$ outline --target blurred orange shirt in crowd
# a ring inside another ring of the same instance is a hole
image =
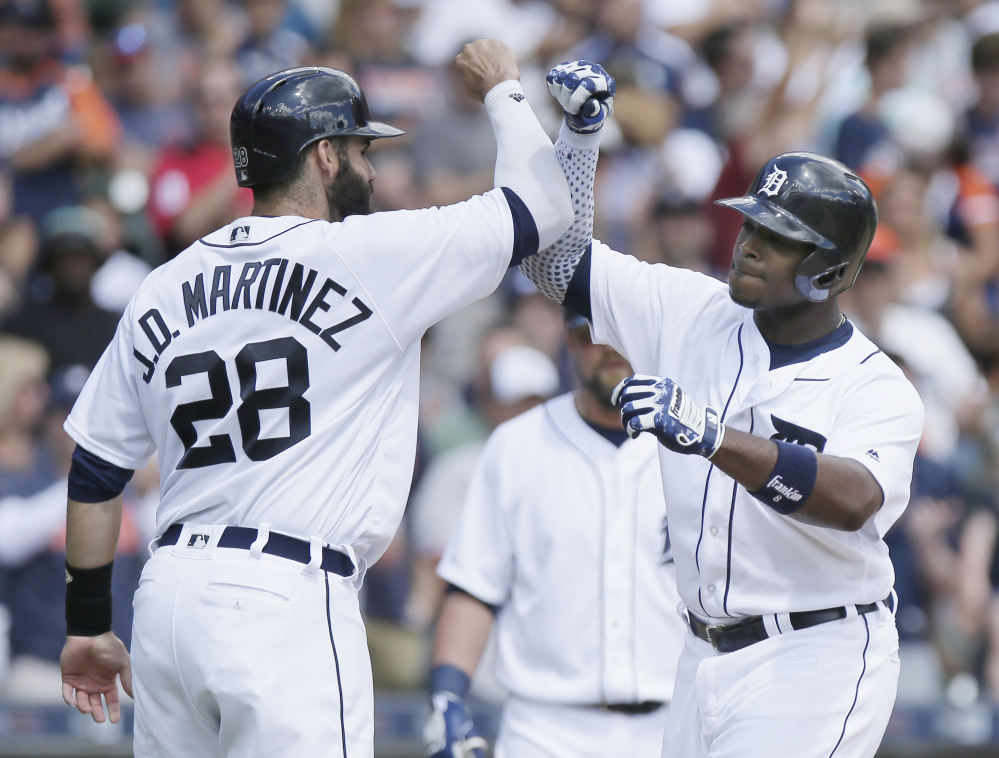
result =
[[[190,149],[182,146],[167,148],[160,156],[152,176],[149,215],[154,231],[163,239],[169,238],[175,219],[187,209],[195,198],[224,172],[234,172],[230,150],[214,143],[203,142]],[[253,203],[252,191],[246,187],[237,191],[236,202],[239,216],[248,215],[252,209]]]

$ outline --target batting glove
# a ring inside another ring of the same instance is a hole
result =
[[[455,682],[459,685],[445,689],[436,687],[431,697],[431,713],[424,727],[424,737],[427,758],[485,758],[487,743],[478,733],[466,708],[463,695],[467,692],[468,676],[454,667],[443,665],[435,668],[431,675],[431,684]],[[460,690],[456,694],[451,689]]]
[[[593,133],[601,129],[605,120],[613,114],[613,98],[616,88],[615,81],[601,65],[582,60],[578,60],[560,64],[551,69],[546,78],[549,91],[562,107],[566,123],[571,131],[584,134]]]
[[[699,407],[672,379],[641,375],[634,375],[623,380],[614,390],[612,402],[621,407],[622,421],[626,430],[633,439],[645,431],[653,433],[666,448],[678,453],[699,455],[710,459],[722,445],[725,429],[716,410],[709,406]]]

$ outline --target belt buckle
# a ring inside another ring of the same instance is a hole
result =
[[[723,651],[719,650],[718,642],[713,632],[725,630],[725,625],[705,625],[708,641],[709,641],[716,653],[723,654]]]

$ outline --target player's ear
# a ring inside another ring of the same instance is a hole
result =
[[[317,141],[315,153],[317,166],[324,181],[323,183],[332,181],[336,175],[340,165],[340,155],[333,142],[327,138]]]

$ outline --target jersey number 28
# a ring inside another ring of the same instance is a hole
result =
[[[311,435],[310,403],[302,396],[310,386],[307,350],[293,337],[246,344],[234,358],[240,385],[241,404],[236,411],[241,433],[243,450],[252,461],[268,460]],[[194,422],[224,418],[232,407],[233,401],[225,362],[214,350],[175,357],[166,369],[165,378],[167,388],[179,386],[184,376],[207,373],[212,398],[178,405],[171,417],[171,424],[184,445],[185,451],[177,469],[192,469],[237,461],[234,448],[229,434],[211,435],[207,446],[194,447],[198,437]],[[256,389],[256,363],[283,358],[286,362],[288,385],[283,387]],[[260,410],[288,408],[289,435],[285,437],[260,439]]]

